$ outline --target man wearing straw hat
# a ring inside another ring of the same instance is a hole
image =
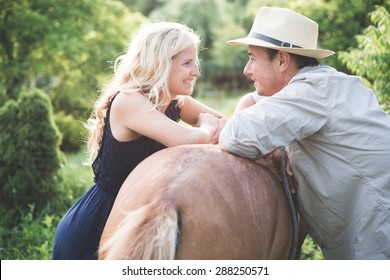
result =
[[[297,200],[299,212],[307,226],[309,233],[321,248],[326,259],[390,259],[390,117],[382,111],[372,91],[364,87],[360,78],[343,74],[328,66],[319,65],[318,60],[333,55],[333,51],[317,49],[318,25],[308,18],[287,9],[266,7],[261,7],[256,17],[249,35],[244,38],[228,41],[228,44],[248,45],[248,61],[243,73],[254,81],[256,92],[245,95],[238,104],[239,109],[227,123],[220,136],[220,145],[223,150],[248,158],[257,159],[274,151],[279,147],[285,147],[289,157],[292,171],[297,183]]]

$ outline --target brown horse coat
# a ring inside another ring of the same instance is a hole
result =
[[[100,244],[99,259],[118,259],[287,259],[290,254],[292,230],[288,205],[282,187],[273,174],[266,168],[254,162],[223,152],[216,145],[186,145],[164,149],[154,154],[140,163],[126,179],[117,197],[105,227]]]

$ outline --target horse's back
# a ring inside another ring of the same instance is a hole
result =
[[[145,205],[159,205],[158,211],[163,212],[166,208],[174,209],[177,222],[177,235],[175,253],[175,259],[284,259],[289,257],[291,239],[291,228],[290,217],[287,202],[281,186],[274,176],[268,170],[256,163],[221,151],[217,146],[209,145],[188,145],[163,150],[146,159],[130,174],[120,191],[104,230],[101,244],[116,231],[118,223],[124,219],[125,214],[139,209]],[[148,216],[145,220],[151,220],[153,216]]]

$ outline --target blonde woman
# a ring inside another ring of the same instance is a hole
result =
[[[220,131],[224,125],[226,120],[220,113],[194,100],[191,96],[194,84],[200,74],[197,57],[200,38],[188,27],[177,23],[161,22],[146,25],[140,28],[131,41],[127,52],[116,61],[113,79],[106,87],[103,93],[96,103],[94,113],[88,122],[90,131],[88,146],[96,182],[66,214],[58,225],[54,242],[53,259],[96,259],[100,237],[119,189],[130,172],[146,157],[166,147],[194,143],[217,143]],[[178,124],[179,119],[190,125]]]

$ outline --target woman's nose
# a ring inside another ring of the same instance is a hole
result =
[[[192,73],[190,73],[194,76],[198,76],[196,77],[200,76],[200,70],[198,66],[194,66],[192,69]]]

